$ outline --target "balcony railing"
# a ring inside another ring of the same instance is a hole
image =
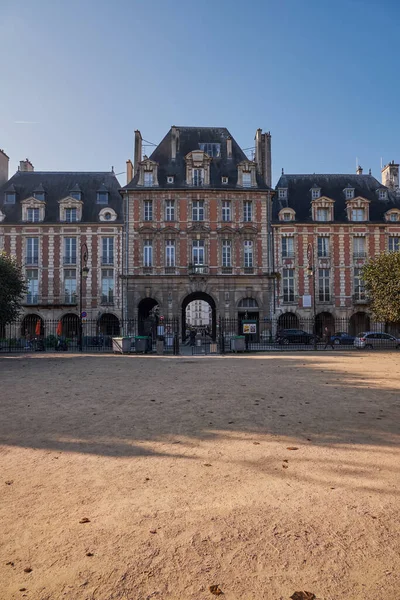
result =
[[[254,267],[244,267],[244,274],[254,274]]]
[[[101,260],[101,264],[104,265],[114,265],[114,259],[113,255],[102,255]]]
[[[37,255],[27,255],[26,257],[25,264],[28,265],[38,265],[39,260]]]
[[[149,266],[145,266],[144,268],[143,266],[143,274],[147,275],[152,274],[153,270],[153,267]]]
[[[233,271],[233,268],[231,267],[223,266],[221,270],[222,274],[227,275],[231,275]]]
[[[357,252],[353,252],[353,258],[356,259],[361,259],[366,257],[367,255],[368,254],[364,251],[359,251]]]
[[[208,274],[209,270],[209,267],[205,265],[189,265],[188,269],[189,275],[201,275]]]
[[[77,263],[77,259],[76,255],[65,255],[63,259],[63,264],[66,265],[76,265]]]
[[[164,271],[165,275],[175,275],[176,273],[176,267],[175,267],[169,266],[171,267],[165,267]]]

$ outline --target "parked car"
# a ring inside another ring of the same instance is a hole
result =
[[[276,341],[281,344],[287,345],[292,344],[312,344],[319,339],[314,335],[299,329],[285,329],[280,331],[279,335],[277,335]]]
[[[400,347],[400,340],[391,335],[386,333],[366,332],[362,332],[356,336],[354,342],[354,346],[358,348],[371,349],[388,349],[392,348],[399,349]]]
[[[352,336],[345,332],[336,332],[338,333],[334,333],[331,337],[331,342],[336,345],[352,345],[354,344],[355,336]]]

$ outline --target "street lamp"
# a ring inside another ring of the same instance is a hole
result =
[[[82,314],[82,307],[83,285],[83,279],[87,279],[89,272],[89,267],[87,266],[88,256],[88,248],[85,242],[81,244],[80,251],[80,283],[79,306],[79,339],[78,343],[80,352],[82,349],[83,331]]]
[[[313,292],[312,296],[313,316],[313,325],[314,345],[314,349],[317,349],[316,324],[316,278],[315,274],[314,253],[314,247],[312,243],[309,243],[307,249],[307,255],[308,263],[307,274],[310,279],[312,276],[312,288]]]

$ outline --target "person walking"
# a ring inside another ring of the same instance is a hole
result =
[[[324,330],[324,339],[325,343],[324,350],[326,350],[329,345],[334,351],[334,345],[332,339],[331,340],[332,335],[328,327],[325,327]]]

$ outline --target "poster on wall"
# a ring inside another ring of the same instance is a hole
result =
[[[257,332],[257,324],[255,323],[243,323],[243,334],[256,334]]]
[[[311,308],[312,302],[312,300],[311,295],[303,295],[303,307],[306,308]]]

